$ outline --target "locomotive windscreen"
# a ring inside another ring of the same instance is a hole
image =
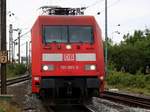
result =
[[[59,43],[80,43],[78,42],[85,43],[93,43],[93,34],[92,27],[90,26],[44,26],[43,29],[43,39],[45,43],[50,43],[54,42]]]

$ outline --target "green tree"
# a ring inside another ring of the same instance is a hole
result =
[[[143,31],[135,31],[133,35],[130,35],[129,33],[123,36],[124,41],[117,45],[118,44],[112,44],[110,40],[108,43],[108,61],[110,65],[114,64],[114,68],[119,71],[124,67],[126,71],[131,73],[134,74],[140,70],[143,72],[144,72],[145,68],[145,66],[149,65],[150,67],[150,30],[147,29]]]

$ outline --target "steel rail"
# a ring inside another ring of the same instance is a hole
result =
[[[128,94],[119,93],[115,92],[105,91],[101,96],[101,98],[114,101],[129,105],[129,106],[140,107],[150,109],[150,98],[146,97],[142,97],[130,95]]]
[[[91,105],[93,106],[84,105],[86,109],[90,112],[97,112],[95,106]]]
[[[31,78],[30,75],[22,75],[22,76],[9,79],[7,79],[7,86],[21,82],[28,80]],[[0,87],[1,89],[1,85],[0,83]],[[1,81],[0,80],[0,82],[1,82]]]
[[[49,106],[45,106],[45,107],[47,111],[48,112],[98,112],[96,111],[92,108],[84,105],[72,106],[66,106],[68,105],[64,106],[65,105],[61,106],[53,106],[55,107]]]
[[[97,112],[96,107],[95,109],[94,105],[92,105],[89,103],[77,103],[75,104],[73,103],[74,104],[70,103],[71,104],[66,103],[62,104],[63,103],[58,104],[60,103],[56,104],[52,104],[50,103],[50,99],[48,100],[49,99],[44,99],[43,98],[42,103],[47,112],[71,112],[69,111],[74,112]]]

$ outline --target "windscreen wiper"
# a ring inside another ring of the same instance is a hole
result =
[[[50,43],[57,43],[57,41],[53,41]]]

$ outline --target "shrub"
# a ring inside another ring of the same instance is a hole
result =
[[[146,75],[145,78],[146,83],[150,84],[150,74],[148,75]]]
[[[10,77],[11,77],[23,74],[27,71],[25,70],[27,70],[25,65],[23,64],[8,64],[7,67],[7,76]]]
[[[108,85],[115,85],[113,86],[117,85],[121,85],[123,87],[140,88],[143,88],[148,87],[146,86],[150,84],[150,76],[138,75],[134,75],[126,73],[117,72],[113,72],[107,76],[106,80]]]
[[[9,102],[4,101],[0,101],[0,112],[21,112],[21,110],[17,105],[13,105]]]
[[[23,64],[16,64],[16,74],[20,75],[18,74],[24,74],[26,71],[26,66]]]
[[[106,79],[108,84],[111,85],[117,85],[121,83],[121,79],[120,74],[115,74],[113,71],[112,74],[108,75],[108,77]]]

